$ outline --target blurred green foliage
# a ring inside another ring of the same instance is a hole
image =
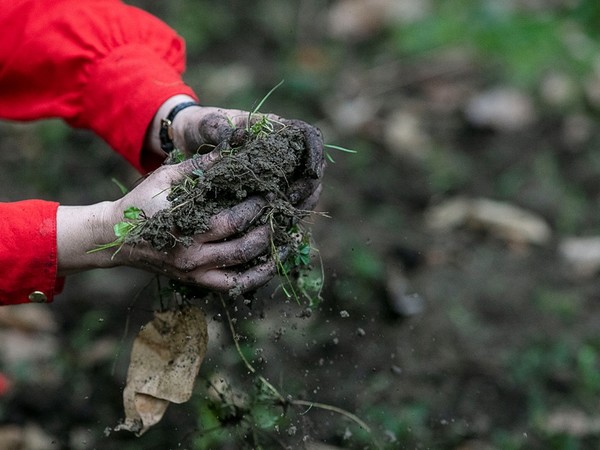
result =
[[[435,0],[433,13],[423,20],[396,29],[394,33],[397,50],[403,55],[421,56],[429,52],[452,48],[473,53],[484,64],[496,63],[500,69],[497,75],[512,83],[533,88],[544,73],[550,70],[558,70],[578,76],[588,73],[593,67],[600,45],[595,39],[598,35],[597,21],[600,9],[594,0],[583,0],[558,7],[546,6],[543,11],[512,10],[509,2],[500,2],[492,0]]]
[[[563,450],[571,448],[593,448],[600,444],[600,438],[594,433],[571,434],[566,430],[554,430],[545,428],[544,419],[560,405],[565,409],[565,405],[561,398],[561,391],[571,397],[570,404],[571,408],[580,408],[592,415],[596,410],[597,399],[600,394],[600,351],[597,341],[573,345],[564,340],[554,340],[550,337],[545,341],[533,343],[527,348],[515,353],[511,365],[511,375],[516,384],[523,387],[527,395],[528,417],[533,430],[548,447]],[[515,448],[529,448],[525,445]]]

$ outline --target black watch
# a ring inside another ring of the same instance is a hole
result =
[[[171,153],[175,148],[173,141],[173,131],[172,124],[175,117],[182,110],[192,106],[200,106],[198,103],[191,101],[187,102],[184,102],[177,105],[170,111],[166,118],[161,118],[161,124],[159,132],[160,144],[162,150],[167,153]]]

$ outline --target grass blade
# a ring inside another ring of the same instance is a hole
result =
[[[284,82],[284,80],[281,80],[278,84],[271,89],[262,99],[255,108],[252,112],[252,114],[254,114],[258,111],[259,111],[262,106],[266,100],[270,97],[273,92],[281,86]]]

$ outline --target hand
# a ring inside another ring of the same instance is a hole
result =
[[[234,129],[245,130],[249,127],[248,120],[257,120],[261,117],[260,113],[251,119],[250,113],[242,110],[224,109],[209,107],[200,107],[196,108],[188,108],[187,113],[182,115],[178,124],[174,124],[175,130],[182,149],[187,153],[203,152],[204,149],[209,149],[225,140],[235,145],[235,140],[244,138]],[[269,113],[267,117],[276,124],[280,124],[284,126],[294,126],[302,130],[308,150],[305,172],[306,178],[294,180],[290,190],[290,199],[291,203],[303,209],[313,209],[316,205],[321,189],[321,180],[323,175],[325,163],[323,155],[323,142],[320,130],[300,120],[288,120]]]
[[[87,206],[59,206],[57,217],[58,274],[63,275],[87,269],[123,265],[141,268],[168,276],[173,279],[219,291],[226,291],[235,287],[245,291],[255,289],[270,280],[276,273],[274,261],[270,261],[240,272],[237,267],[268,251],[270,236],[267,226],[258,227],[241,237],[231,238],[247,228],[251,221],[258,216],[265,203],[263,199],[252,197],[240,204],[213,217],[208,232],[193,236],[193,244],[188,247],[178,245],[166,252],[161,252],[144,243],[133,246],[126,245],[115,255],[115,248],[92,253],[87,252],[97,246],[114,240],[113,225],[122,220],[124,210],[131,206],[136,206],[149,216],[170,205],[166,198],[173,183],[196,169],[207,170],[220,159],[219,151],[215,151],[176,165],[162,166],[121,199]]]
[[[210,151],[217,145],[223,141],[228,141],[233,144],[240,140],[245,139],[243,135],[248,127],[248,121],[258,120],[262,115],[257,113],[251,118],[249,112],[241,110],[199,106],[184,109],[175,118],[173,122],[174,142],[176,147],[182,150],[189,156],[198,153],[205,153]],[[323,141],[321,133],[318,129],[300,120],[288,120],[272,114],[266,116],[275,123],[285,126],[294,126],[302,130],[308,150],[304,173],[305,178],[294,180],[290,189],[290,202],[299,208],[307,210],[314,209],[318,201],[321,190],[321,183],[325,165],[323,153]],[[185,96],[177,96],[168,100],[158,112],[154,122],[155,128],[159,122],[159,117],[166,116],[171,108],[177,104],[191,99]],[[152,133],[159,134],[156,127]]]

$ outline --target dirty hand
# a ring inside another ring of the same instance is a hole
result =
[[[62,276],[86,269],[124,265],[145,269],[184,282],[219,291],[225,291],[237,287],[244,291],[255,289],[270,280],[276,273],[273,260],[242,271],[237,267],[266,252],[269,245],[269,231],[266,226],[258,227],[241,237],[234,237],[247,228],[259,214],[265,203],[263,199],[253,197],[228,210],[223,211],[212,218],[210,228],[207,232],[194,236],[192,246],[178,245],[166,251],[157,251],[148,244],[126,245],[115,255],[116,248],[87,253],[98,245],[114,241],[113,225],[123,220],[123,212],[131,205],[141,209],[148,217],[169,205],[167,198],[171,185],[196,169],[207,169],[219,160],[220,154],[216,151],[174,165],[162,166],[122,198],[114,202],[106,202],[85,206],[58,206],[57,221],[58,273]]]
[[[173,123],[174,139],[175,145],[189,156],[196,153],[204,153],[209,151],[221,142],[226,141],[234,147],[241,144],[247,137],[247,129],[264,115],[258,114],[251,115],[247,111],[198,106],[185,109],[178,114]],[[301,129],[309,152],[305,163],[304,178],[293,180],[290,197],[291,203],[301,209],[312,209],[316,206],[321,190],[321,182],[325,165],[323,153],[323,141],[321,133],[317,128],[299,120],[292,120],[284,119],[272,114],[265,115],[273,123],[275,128],[285,126],[293,126]]]

